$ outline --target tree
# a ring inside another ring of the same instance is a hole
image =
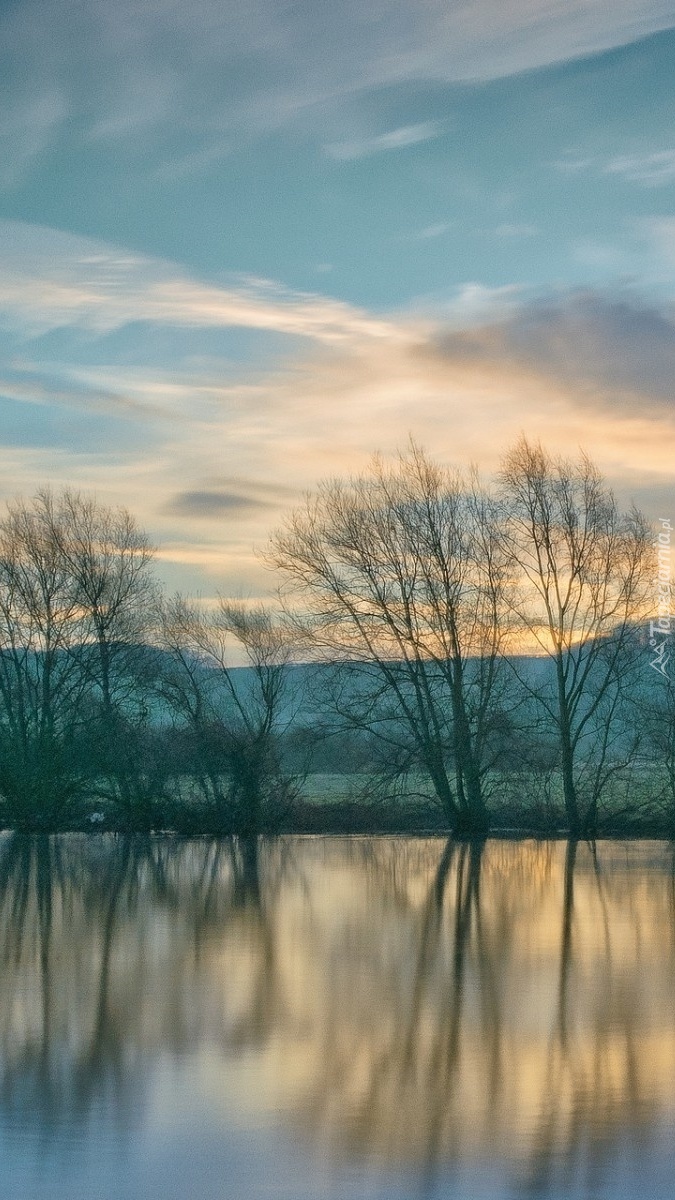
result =
[[[0,526],[0,791],[12,821],[20,827],[48,826],[66,811],[78,793],[81,781],[76,747],[87,712],[85,682],[73,652],[83,639],[86,623],[73,582],[54,539],[55,501],[50,491],[40,491],[31,503],[19,501],[9,506]]]
[[[650,763],[656,765],[657,773],[653,779],[653,790],[657,791],[664,806],[670,826],[675,826],[675,680],[668,674],[655,676],[647,667],[646,673],[649,677],[644,681],[641,689],[636,697],[635,716],[644,728]]]
[[[152,824],[154,802],[162,788],[162,755],[155,752],[155,737],[149,727],[158,669],[157,656],[148,643],[157,620],[159,589],[153,573],[154,549],[126,508],[109,508],[92,497],[66,488],[51,506],[50,535],[73,590],[82,618],[81,642],[78,648],[79,667],[88,686],[92,705],[90,745],[98,770],[97,790],[107,799],[112,799],[135,823]]]
[[[87,669],[100,698],[101,710],[107,722],[113,724],[116,714],[128,707],[138,667],[139,651],[147,640],[156,618],[158,589],[152,570],[154,550],[128,510],[103,506],[93,497],[66,489],[59,496],[57,505],[52,505],[51,534],[65,570],[70,577],[86,621],[86,644],[95,651],[87,656]]]
[[[652,535],[647,521],[636,508],[622,514],[596,467],[584,454],[575,464],[552,456],[541,447],[522,438],[507,455],[500,470],[505,517],[503,526],[505,551],[512,560],[517,583],[512,602],[522,635],[554,663],[553,686],[537,685],[521,675],[521,680],[555,731],[559,749],[565,811],[571,835],[595,833],[599,800],[611,778],[625,765],[636,749],[636,739],[628,736],[623,718],[627,693],[637,662],[636,622],[644,615],[653,569]]]
[[[261,604],[251,606],[222,599],[210,612],[179,596],[165,604],[161,640],[173,663],[164,673],[164,694],[187,740],[189,760],[202,796],[222,826],[248,837],[279,826],[297,790],[297,781],[284,767],[280,741],[292,718],[292,700],[288,672],[291,650],[290,629]],[[244,652],[247,668],[231,667],[234,645]]]
[[[487,832],[486,777],[496,757],[502,681],[500,658],[508,571],[496,524],[496,506],[474,476],[466,479],[432,463],[420,449],[413,445],[390,466],[375,458],[368,473],[350,479],[328,481],[294,513],[274,538],[268,557],[284,576],[294,600],[306,613],[304,624],[313,654],[343,665],[339,712],[350,724],[379,736],[395,759],[412,755],[426,773],[451,828],[458,833],[481,836]]]
[[[99,789],[102,774],[114,778],[114,798],[121,798],[130,781],[142,778],[137,757],[128,761],[139,713],[147,710],[147,681],[139,681],[140,666],[147,655],[143,643],[156,590],[151,573],[151,548],[126,510],[106,508],[93,499],[67,489],[57,494],[42,488],[32,500],[12,503],[0,525],[0,791],[18,823],[52,826],[86,788]]]

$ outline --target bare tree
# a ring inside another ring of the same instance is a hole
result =
[[[104,775],[115,779],[113,791],[117,799],[124,780],[139,779],[139,738],[133,738],[141,716],[147,712],[147,679],[141,679],[141,664],[146,662],[145,640],[157,588],[151,574],[151,548],[126,510],[105,507],[92,498],[67,490],[56,494],[42,488],[32,500],[10,504],[0,530],[0,789],[19,822],[50,825],[62,817],[69,803],[86,789],[97,790]]]
[[[339,706],[342,716],[386,742],[395,758],[410,749],[428,777],[453,831],[479,836],[488,830],[485,780],[496,755],[496,731],[500,721],[500,657],[508,570],[496,524],[496,505],[474,477],[465,479],[433,463],[413,444],[392,466],[375,459],[368,473],[345,481],[329,480],[294,513],[273,540],[269,558],[284,574],[295,602],[306,614],[305,628],[314,654],[349,667]]]
[[[571,836],[595,833],[598,802],[611,778],[625,765],[636,749],[636,739],[628,736],[624,719],[625,697],[637,659],[635,625],[644,614],[653,567],[652,539],[647,519],[635,508],[623,514],[595,465],[583,454],[575,464],[553,456],[524,438],[505,456],[501,473],[505,511],[505,544],[518,584],[513,603],[523,637],[554,663],[553,687],[535,686],[532,679],[520,678],[555,731],[558,742],[566,816]]]
[[[127,509],[102,506],[94,497],[65,489],[52,507],[52,536],[86,619],[86,642],[96,651],[87,658],[92,680],[99,692],[102,712],[109,722],[128,701],[142,646],[146,643],[156,617],[158,590],[152,571],[154,549]]]
[[[285,815],[299,783],[284,767],[280,741],[294,714],[288,670],[291,653],[290,629],[263,605],[221,600],[211,612],[178,596],[165,605],[162,627],[162,644],[171,656],[172,666],[164,674],[164,694],[192,746],[193,769],[202,796],[225,825],[248,837],[276,826]],[[232,666],[235,646],[244,654],[246,668]]]
[[[33,827],[47,826],[65,812],[78,791],[79,775],[75,745],[86,713],[86,688],[73,652],[84,636],[85,624],[76,589],[52,535],[55,518],[55,500],[49,491],[40,491],[31,503],[20,501],[10,505],[0,525],[0,791],[14,825]]]
[[[88,685],[91,705],[90,744],[97,770],[93,788],[119,806],[134,823],[153,824],[155,801],[162,793],[165,756],[156,752],[154,732],[151,728],[158,670],[157,655],[148,643],[157,620],[159,589],[153,573],[153,547],[126,508],[109,508],[92,497],[66,488],[52,505],[51,537],[75,595],[84,626],[78,652],[79,667]]]

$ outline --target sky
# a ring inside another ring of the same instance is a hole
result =
[[[44,483],[94,490],[103,503],[128,505],[158,547],[158,567],[167,586],[201,594],[258,596],[274,585],[258,553],[285,513],[322,478],[363,469],[374,451],[391,454],[412,435],[441,461],[496,471],[501,455],[522,431],[564,454],[591,453],[624,503],[634,499],[652,518],[675,517],[675,0],[341,0],[116,0],[0,0],[0,499],[29,494]]]

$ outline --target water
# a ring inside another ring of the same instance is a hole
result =
[[[675,868],[672,848],[662,843],[600,843],[596,851],[563,843],[488,842],[483,852],[433,839],[282,839],[246,849],[228,841],[66,836],[48,839],[1,836],[0,845],[0,1195],[19,1200],[394,1200],[491,1197],[672,1197],[675,1177]]]

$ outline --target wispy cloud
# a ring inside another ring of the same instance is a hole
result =
[[[115,415],[117,431],[108,443],[77,442],[83,420],[71,421],[68,446],[57,451],[46,436],[39,447],[0,447],[0,489],[5,495],[49,480],[94,488],[105,501],[129,503],[161,544],[164,567],[176,585],[227,588],[229,579],[254,590],[263,580],[253,554],[293,497],[323,476],[363,466],[374,449],[393,451],[411,431],[440,458],[495,467],[501,450],[524,428],[570,453],[582,443],[614,479],[648,480],[653,487],[671,479],[675,437],[671,382],[675,374],[675,324],[671,310],[651,307],[628,291],[612,298],[589,291],[540,299],[515,286],[491,289],[477,280],[427,302],[425,311],[380,316],[322,296],[292,293],[271,282],[251,280],[228,289],[192,279],[175,266],[77,238],[12,222],[0,226],[0,318],[10,342],[25,356],[27,330],[50,331],[49,346],[68,336],[87,342],[87,362],[67,367],[33,360],[3,373],[8,400],[30,402],[33,424],[42,418],[34,406],[91,410],[96,419]],[[289,342],[264,369],[254,355],[234,366],[186,352],[171,370],[150,343],[145,357],[121,367],[103,357],[109,332],[131,322],[181,324],[187,340],[203,329],[236,325],[286,334]],[[664,218],[642,231],[655,241],[673,235]]]
[[[7,190],[21,183],[33,163],[55,140],[68,114],[68,105],[63,91],[55,85],[27,95],[18,95],[12,104],[6,104],[0,118],[0,188]]]
[[[412,240],[421,241],[433,240],[444,235],[451,230],[453,226],[453,222],[445,221],[428,225],[417,231],[411,235]]]
[[[605,174],[620,175],[629,181],[634,182],[650,187],[665,185],[675,180],[675,148],[648,154],[619,156],[611,160],[605,167]]]
[[[113,5],[87,0],[75,5],[71,0],[22,0],[22,4],[0,6],[0,68],[4,79],[30,79],[30,95],[38,105],[55,91],[78,110],[78,131],[103,140],[134,139],[151,129],[203,129],[205,112],[216,143],[226,133],[273,127],[295,120],[301,111],[360,91],[408,81],[447,82],[490,79],[569,60],[621,45],[675,24],[671,0],[622,0],[591,4],[586,0],[489,0],[449,4],[444,0],[412,5],[396,0],[381,0],[365,20],[362,0],[327,6],[308,0],[279,5],[278,0],[201,0],[192,4],[178,4],[173,0],[120,0]]]
[[[596,161],[594,157],[583,153],[574,149],[568,149],[562,153],[560,157],[552,162],[553,169],[565,175],[577,175],[582,173],[594,166]]]
[[[647,270],[642,273],[650,276],[655,283],[666,285],[670,294],[672,294],[675,275],[675,216],[668,215],[639,218],[633,222],[632,231],[633,235],[646,253]]]
[[[147,257],[131,255],[102,243],[14,221],[0,221],[0,320],[34,334],[66,325],[79,326],[103,333],[137,321],[202,328],[240,327],[280,333],[332,344],[354,337],[397,338],[397,326],[348,304],[316,294],[294,292],[268,279],[239,278],[229,287],[217,287],[186,276],[175,265]]]
[[[675,148],[640,154],[623,154],[604,161],[600,158],[574,150],[567,151],[552,163],[553,168],[563,174],[572,176],[592,172],[595,177],[610,176],[619,176],[630,182],[636,183],[646,187],[656,187],[665,185],[675,180]]]
[[[463,328],[506,319],[515,312],[526,302],[527,294],[522,285],[510,284],[499,286],[490,286],[477,281],[468,281],[441,293],[433,293],[417,297],[409,309],[412,318],[420,315],[436,327]]]
[[[325,146],[326,153],[334,159],[348,161],[360,159],[385,152],[407,148],[439,137],[442,131],[441,123],[431,121],[402,126],[382,134],[363,139],[329,144]]]

